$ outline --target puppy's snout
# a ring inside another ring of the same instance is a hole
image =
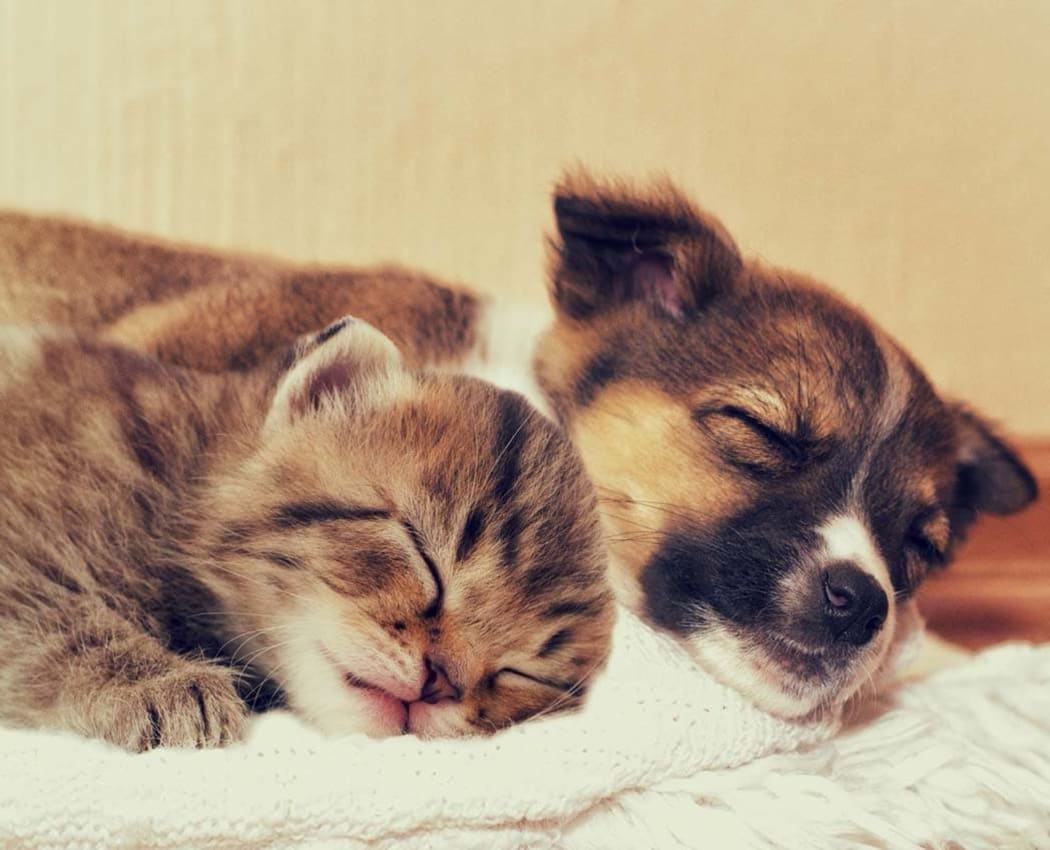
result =
[[[839,563],[831,566],[824,572],[823,589],[824,621],[835,641],[843,641],[858,647],[869,643],[882,627],[887,616],[889,603],[886,593],[872,576],[850,563]]]

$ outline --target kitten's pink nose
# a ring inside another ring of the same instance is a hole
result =
[[[456,701],[460,699],[462,695],[460,689],[453,684],[444,668],[439,664],[428,659],[425,662],[428,675],[424,683],[419,700],[429,704],[433,704],[446,699]]]

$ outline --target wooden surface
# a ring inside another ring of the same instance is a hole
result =
[[[946,639],[970,648],[978,648],[1006,640],[1050,641],[1050,483],[1050,444],[1049,440],[1022,445],[1022,452],[1039,479],[1042,498],[1022,514],[1006,519],[986,518],[978,524],[956,563],[942,574],[928,581],[920,596],[920,605],[931,629]]]

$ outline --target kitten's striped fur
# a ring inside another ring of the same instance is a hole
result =
[[[607,654],[613,615],[592,489],[568,440],[520,397],[468,378],[420,373],[405,368],[391,342],[364,322],[347,320],[304,338],[286,356],[246,373],[212,375],[190,372],[125,348],[66,332],[0,325],[0,722],[69,730],[138,750],[160,745],[214,745],[239,738],[250,705],[278,697],[326,731],[439,736],[490,732],[533,715],[577,706]]]

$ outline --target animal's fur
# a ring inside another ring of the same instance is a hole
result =
[[[137,236],[65,220],[41,218],[12,212],[0,212],[0,323],[49,323],[95,333],[104,331],[119,342],[154,354],[167,363],[211,371],[248,369],[297,338],[349,313],[381,329],[400,349],[407,365],[415,367],[464,355],[475,345],[479,300],[470,293],[399,268],[339,269],[293,265],[269,258],[224,253]]]
[[[238,737],[249,705],[280,697],[323,729],[338,733],[449,735],[486,733],[534,715],[577,706],[608,651],[613,613],[592,487],[566,438],[519,397],[473,379],[408,371],[390,341],[362,321],[343,320],[254,372],[210,375],[186,371],[125,348],[67,332],[0,326],[0,671],[0,721],[13,724],[68,729],[134,749],[163,745],[215,745]]]
[[[1035,482],[1021,461],[978,415],[940,397],[908,354],[859,311],[805,276],[744,259],[722,225],[665,182],[643,189],[575,175],[557,187],[554,203],[558,232],[551,242],[550,288],[555,318],[536,346],[532,370],[548,404],[576,444],[597,487],[620,599],[692,644],[699,658],[771,710],[796,715],[845,698],[877,671],[892,642],[898,600],[909,599],[929,570],[947,563],[969,525],[981,513],[1012,513],[1036,497]],[[238,366],[251,330],[231,311],[218,335],[196,333],[188,305],[206,303],[222,315],[222,290],[189,273],[176,253],[169,271],[190,294],[109,314],[107,332],[163,355],[174,347],[200,367]],[[306,274],[276,262],[258,261],[259,287],[231,287],[254,298],[251,314],[278,328],[309,302],[314,317],[346,309],[334,280],[352,281],[359,272],[332,269],[292,296],[281,280]],[[886,605],[867,620],[870,634],[862,647],[838,641],[829,567],[843,564],[869,575]],[[421,324],[476,328],[491,309],[472,300],[416,300],[404,286],[389,291],[406,315],[430,314]],[[127,236],[120,251],[125,265],[105,268],[132,289],[155,250]],[[478,336],[469,352],[436,346],[419,359],[454,367],[512,330],[512,324]],[[74,258],[51,249],[36,252],[46,269],[32,280],[59,280]],[[47,220],[18,219],[40,244],[53,244],[61,226]],[[26,279],[23,257],[0,267],[0,279]],[[118,237],[81,227],[78,240],[108,244]]]
[[[1036,497],[1035,481],[1021,462],[977,415],[939,397],[909,354],[860,312],[805,276],[744,259],[722,225],[666,183],[640,190],[579,175],[561,183],[554,198],[559,235],[551,242],[551,291],[559,319],[537,350],[536,367],[539,383],[579,448],[600,491],[611,553],[632,599],[651,621],[686,638],[702,661],[772,710],[795,715],[845,697],[877,673],[893,641],[897,605],[910,598],[929,570],[945,565],[978,513],[1012,513]],[[844,639],[828,578],[843,566],[869,575],[890,604],[872,605],[871,628],[859,647]]]

